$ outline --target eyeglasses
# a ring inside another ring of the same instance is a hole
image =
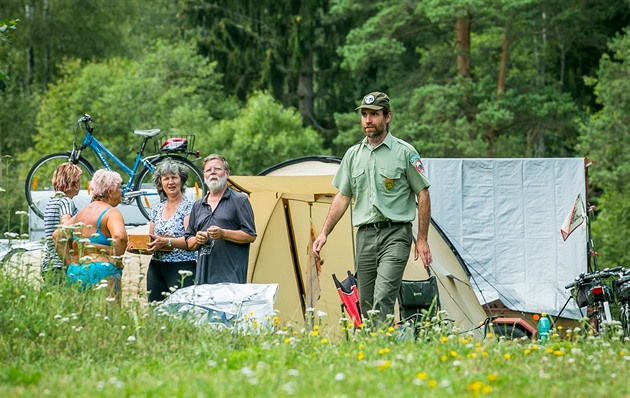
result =
[[[205,168],[204,173],[210,173],[214,172],[218,173],[224,170],[223,168],[217,167],[210,167],[206,169]]]

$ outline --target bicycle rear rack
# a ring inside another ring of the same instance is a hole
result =
[[[159,136],[154,142],[156,154],[183,154],[200,156],[198,151],[195,151],[195,135],[190,134],[186,135],[164,134],[166,135]]]

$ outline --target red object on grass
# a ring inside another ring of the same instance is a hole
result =
[[[332,276],[337,288],[337,290],[342,302],[341,306],[343,314],[347,312],[349,316],[353,321],[356,328],[360,327],[362,323],[357,284],[356,280],[350,271],[348,271],[348,277],[340,282],[334,273]]]

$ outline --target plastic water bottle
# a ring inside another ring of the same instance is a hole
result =
[[[550,325],[550,321],[546,313],[542,313],[540,318],[538,321],[538,336],[539,342],[544,345],[547,341],[549,337]]]

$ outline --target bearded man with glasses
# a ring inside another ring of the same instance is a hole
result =
[[[204,179],[209,191],[205,197],[195,202],[190,213],[189,224],[185,234],[185,239],[189,250],[198,250],[196,277],[196,284],[212,284],[224,282],[241,283],[246,283],[249,252],[250,244],[255,241],[257,235],[255,228],[253,211],[247,195],[236,191],[227,186],[227,180],[230,174],[230,166],[224,157],[218,154],[211,154],[204,159],[203,167]]]

